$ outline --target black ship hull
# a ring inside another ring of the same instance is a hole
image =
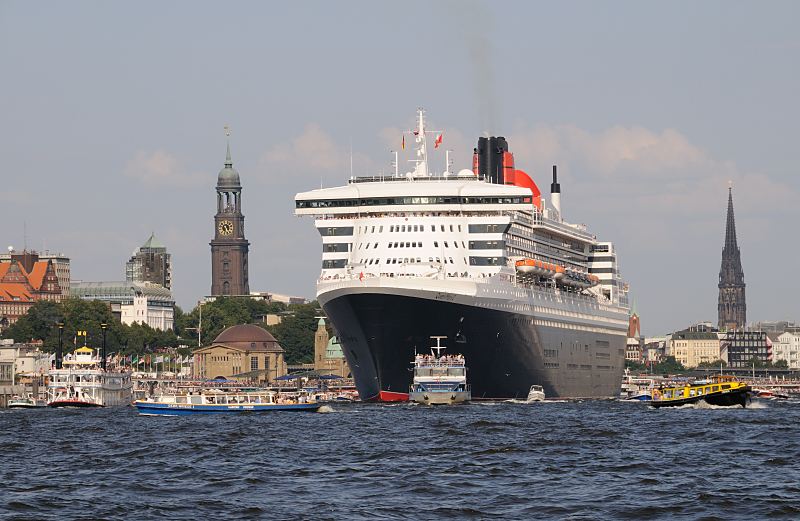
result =
[[[320,295],[320,302],[335,328],[362,399],[379,399],[381,393],[407,393],[412,379],[411,364],[415,353],[427,353],[433,335],[446,335],[447,354],[464,354],[473,399],[524,399],[533,384],[543,385],[547,398],[595,398],[618,396],[624,363],[625,333],[595,332],[596,328],[571,328],[534,324],[535,316],[448,301],[385,293],[342,293],[336,295]]]

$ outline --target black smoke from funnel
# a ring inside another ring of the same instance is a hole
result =
[[[478,140],[479,175],[484,178],[488,178],[492,184],[504,184],[503,158],[503,154],[509,150],[507,141],[502,137],[480,137]]]

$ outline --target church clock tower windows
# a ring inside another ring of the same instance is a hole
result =
[[[214,219],[214,238],[210,241],[212,260],[212,275],[211,296],[249,295],[248,259],[249,243],[244,236],[244,216],[242,212],[242,190],[239,173],[233,168],[229,143],[224,167],[219,173],[216,189],[217,201],[217,210]]]

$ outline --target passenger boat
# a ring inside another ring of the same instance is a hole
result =
[[[422,404],[433,405],[463,403],[471,400],[471,391],[468,383],[464,355],[442,355],[441,351],[446,348],[440,344],[447,336],[433,336],[430,338],[436,340],[436,345],[431,347],[431,355],[416,354],[413,364],[413,381],[410,389],[409,400]]]
[[[698,403],[702,401],[714,406],[730,406],[739,405],[746,407],[751,389],[746,383],[738,381],[732,376],[716,375],[707,380],[700,380],[683,384],[654,389],[652,399],[649,403],[656,408],[674,406],[679,406]]]
[[[267,412],[274,411],[316,411],[323,405],[305,392],[279,392],[268,390],[246,391],[227,391],[219,389],[202,389],[197,391],[164,393],[150,398],[135,401],[134,404],[141,415],[187,415],[191,414],[216,413]]]
[[[130,372],[111,369],[107,370],[102,356],[96,357],[93,348],[85,346],[77,349],[63,361],[63,366],[48,371],[49,381],[47,385],[47,406],[52,407],[76,407],[83,408],[130,405],[133,397],[132,390],[133,385]]]
[[[632,375],[630,369],[626,368],[623,377],[620,393],[620,399],[626,401],[648,401],[652,400],[652,393],[654,386],[654,380],[650,378],[644,378]]]
[[[47,406],[46,401],[41,399],[35,398],[30,393],[23,397],[15,396],[9,400],[8,404],[8,408],[42,408]]]

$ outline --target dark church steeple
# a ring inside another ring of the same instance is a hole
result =
[[[214,237],[210,243],[212,256],[212,277],[211,296],[235,295],[249,295],[248,259],[249,243],[244,237],[244,216],[242,212],[242,189],[239,174],[233,167],[229,143],[228,143],[225,163],[223,168],[219,173],[216,189],[217,199],[217,211],[214,218],[215,228]],[[228,127],[225,134],[229,135]]]
[[[741,263],[740,252],[737,242],[732,194],[732,187],[729,188],[725,241],[722,253],[722,258],[719,278],[718,319],[719,330],[743,328],[746,324],[746,305],[744,276]]]

